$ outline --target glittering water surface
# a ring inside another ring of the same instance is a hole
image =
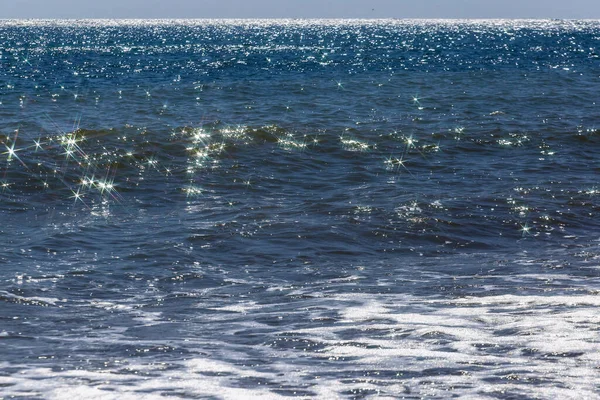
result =
[[[600,86],[600,23],[593,21],[280,21],[0,21],[0,344],[0,398],[44,399],[231,398],[573,398],[595,398],[599,389],[600,221],[600,115],[597,103]]]

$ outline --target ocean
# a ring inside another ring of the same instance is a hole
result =
[[[0,33],[0,399],[487,399],[591,399],[600,397],[600,21],[553,20],[1,20]]]

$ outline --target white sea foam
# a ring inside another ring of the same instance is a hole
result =
[[[23,365],[18,373],[8,374],[0,379],[11,396],[43,395],[50,399],[65,399],[74,395],[91,399],[159,398],[164,395],[181,396],[213,396],[219,398],[281,398],[297,390],[299,398],[327,398],[344,397],[352,390],[386,398],[409,396],[439,398],[455,395],[465,398],[505,395],[574,399],[595,397],[600,348],[597,336],[599,295],[504,295],[447,299],[421,298],[407,295],[355,293],[299,300],[294,310],[307,312],[313,322],[298,328],[270,328],[257,321],[268,316],[283,315],[284,304],[261,305],[254,302],[223,306],[218,310],[243,313],[243,320],[221,318],[222,341],[190,341],[190,353],[186,360],[161,363],[129,359],[101,370],[65,370],[60,372]],[[258,344],[240,346],[228,340],[229,330],[259,329],[265,339]],[[323,314],[338,314],[337,321],[331,324],[319,323]],[[116,342],[129,341],[117,334],[106,338]],[[270,360],[265,364],[255,365],[248,359]],[[151,340],[136,345],[152,345]]]
[[[22,296],[11,293],[6,291],[0,290],[0,297],[7,299],[14,302],[34,304],[46,306],[61,306],[61,303],[66,303],[67,301],[66,299],[62,299],[49,297],[29,296]]]

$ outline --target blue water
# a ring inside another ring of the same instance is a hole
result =
[[[405,398],[576,399],[597,397],[600,385],[598,315],[600,284],[600,21],[335,21],[276,20],[202,21],[0,21],[0,27],[0,398],[35,399]]]

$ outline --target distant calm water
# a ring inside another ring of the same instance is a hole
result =
[[[0,399],[81,399],[384,398],[580,399],[600,396],[600,21],[307,21],[303,20],[175,21],[4,21],[0,25]]]

